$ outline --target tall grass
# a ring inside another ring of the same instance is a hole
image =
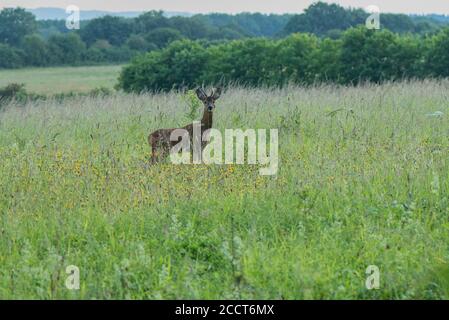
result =
[[[42,298],[46,299],[113,298],[157,299],[161,298],[354,299],[449,298],[449,93],[449,81],[424,81],[354,87],[319,86],[306,88],[292,86],[284,89],[230,87],[218,102],[213,121],[216,128],[278,128],[280,163],[277,177],[259,176],[257,168],[246,165],[146,165],[149,154],[146,137],[153,129],[184,125],[190,109],[181,93],[131,95],[119,94],[97,98],[91,97],[30,103],[25,106],[7,105],[0,114],[0,298]],[[78,292],[65,288],[65,269],[70,264],[80,268],[81,287]],[[365,270],[371,264],[380,268],[380,290],[366,290]],[[440,110],[444,115],[430,116]]]

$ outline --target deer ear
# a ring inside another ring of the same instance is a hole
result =
[[[212,95],[213,99],[216,100],[220,98],[222,91],[221,87],[217,87],[219,88],[214,89]]]
[[[198,98],[202,101],[206,100],[207,96],[203,89],[201,87],[197,89],[196,92]]]

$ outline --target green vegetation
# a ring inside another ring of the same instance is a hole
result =
[[[38,21],[23,9],[0,10],[0,69],[39,67],[34,69],[0,70],[0,299],[161,299],[449,299],[449,120],[448,116],[449,34],[444,17],[383,14],[381,32],[358,26],[366,20],[367,12],[318,2],[299,15],[215,14],[166,18],[162,12],[151,11],[131,19],[107,16],[82,23],[81,31],[67,31],[63,21]],[[228,128],[279,129],[279,171],[277,176],[260,176],[257,165],[174,165],[168,162],[149,166],[150,149],[145,139],[154,129],[179,127],[200,116],[201,105],[190,88],[204,84],[225,86],[215,112],[214,127],[222,131]],[[80,267],[81,290],[72,292],[65,287],[66,266]],[[366,290],[366,270],[371,264],[380,267],[380,290]],[[62,67],[119,63],[131,61],[129,65]]]
[[[328,299],[449,299],[449,221],[449,151],[447,95],[449,81],[422,81],[352,87],[316,86],[305,88],[290,86],[279,89],[228,88],[217,103],[214,120],[216,128],[279,128],[280,167],[277,177],[258,176],[258,167],[245,165],[173,165],[166,163],[148,167],[149,148],[145,138],[153,129],[184,125],[189,114],[188,97],[176,92],[138,95],[121,93],[99,98],[88,97],[30,102],[24,106],[12,100],[0,113],[0,298],[76,299],[81,298],[153,299],[157,298]],[[80,268],[81,287],[78,292],[65,289],[66,269],[70,264]],[[380,290],[365,289],[366,269],[371,264],[380,268]]]
[[[174,41],[183,39],[192,40],[199,40],[206,45],[234,40],[258,37],[279,38],[295,33],[309,33],[321,38],[329,37],[333,39],[339,39],[345,30],[365,24],[368,13],[360,9],[347,9],[335,4],[319,2],[313,4],[303,13],[296,15],[266,15],[258,13],[243,13],[235,15],[219,14],[195,15],[191,17],[165,17],[162,11],[152,11],[146,12],[135,18],[126,18],[107,16],[86,21],[82,21],[80,30],[68,30],[63,20],[36,21],[33,15],[20,8],[0,10],[0,68],[17,68],[27,66],[37,66],[84,65],[127,62],[132,58],[142,53],[164,48]],[[411,34],[424,37],[435,33],[448,24],[449,18],[442,16],[418,16],[382,13],[381,20],[382,28],[398,34]]]
[[[305,33],[311,33],[320,36],[339,37],[340,33],[349,28],[364,25],[369,14],[362,9],[346,9],[337,4],[329,4],[322,2],[316,2],[307,8],[303,14],[296,15],[289,20],[282,33],[287,34],[298,32]],[[403,14],[399,14],[381,13],[381,27],[396,33],[402,33],[425,34],[432,33],[439,29],[444,23],[431,16],[410,16]]]
[[[0,70],[0,88],[6,86],[11,83],[20,83],[25,85],[27,91],[33,93],[47,95],[62,93],[85,93],[97,88],[103,88],[112,89],[117,82],[117,78],[120,73],[122,66],[114,66],[69,67],[43,68],[12,70]]]
[[[17,68],[25,66],[39,66],[84,65],[127,62],[133,57],[141,53],[162,48],[173,41],[181,39],[200,39],[206,42],[212,42],[256,36],[270,36],[280,31],[291,16],[287,15],[281,16],[243,13],[235,16],[221,14],[199,15],[189,18],[175,16],[167,19],[160,11],[152,11],[144,13],[135,19],[107,16],[87,21],[82,21],[80,30],[75,31],[67,29],[64,21],[57,20],[35,21],[34,16],[23,9],[11,9],[0,10],[0,68]]]
[[[215,45],[206,46],[200,43],[188,40],[176,41],[163,50],[154,51],[136,58],[122,71],[120,79],[120,87],[129,92],[139,92],[147,90],[169,90],[173,88],[191,87],[203,84],[236,83],[254,86],[266,85],[271,86],[281,86],[291,82],[298,84],[330,83],[351,84],[369,81],[378,83],[384,81],[416,78],[449,77],[449,28],[444,29],[435,35],[424,39],[414,36],[395,34],[387,30],[376,31],[360,27],[350,29],[344,32],[340,39],[334,40],[327,38],[323,39],[310,34],[295,34],[279,40],[261,39],[238,40]]]

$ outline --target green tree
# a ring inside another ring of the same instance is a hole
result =
[[[396,78],[401,76],[396,71],[396,65],[398,61],[395,59],[397,50],[400,50],[397,44],[395,35],[387,30],[378,31],[374,30],[368,30],[363,26],[358,28],[350,29],[345,32],[342,38],[342,48],[340,57],[341,75],[343,81],[347,83],[356,83],[360,81],[368,81],[379,82],[383,80]]]
[[[182,34],[177,30],[172,28],[158,28],[154,30],[145,35],[145,40],[149,43],[151,43],[155,45],[159,48],[163,48],[165,47],[170,43],[174,41],[179,40],[183,38]]]
[[[156,49],[156,45],[152,48],[149,44],[145,39],[145,38],[140,35],[133,34],[127,39],[126,44],[130,49],[138,51],[146,51],[150,49],[155,49]]]
[[[0,44],[0,68],[18,68],[23,66],[24,65],[23,58],[24,53],[8,45],[4,44]]]
[[[48,65],[49,61],[49,54],[47,44],[40,36],[35,34],[36,35],[29,35],[24,37],[21,47],[25,53],[25,64],[35,66],[44,66]]]
[[[204,21],[196,18],[195,17],[191,18],[176,16],[169,19],[169,23],[171,28],[175,29],[181,33],[185,37],[194,40],[207,38],[208,35],[212,30],[211,26],[207,25]]]
[[[340,82],[340,72],[341,68],[340,63],[340,55],[342,43],[340,40],[333,40],[329,38],[325,38],[319,42],[319,48],[312,53],[315,56],[311,59],[315,64],[312,69],[314,72],[314,80],[321,82]]]
[[[404,14],[390,14],[386,13],[380,15],[381,28],[386,28],[391,31],[395,32],[400,33],[414,32],[415,26],[414,22],[413,22],[412,18]]]
[[[279,69],[281,72],[279,81],[293,81],[297,83],[311,83],[318,79],[319,77],[317,69],[316,53],[319,47],[319,42],[317,36],[306,34],[294,34],[280,41],[278,45],[277,56],[273,61],[279,65]]]
[[[449,28],[446,28],[436,35],[431,38],[430,41],[429,48],[425,56],[426,66],[432,76],[441,77],[449,77]]]
[[[4,8],[0,13],[0,42],[14,46],[18,46],[23,38],[27,35],[31,34],[35,32],[37,28],[37,26],[34,15],[26,11],[22,8]]]
[[[425,69],[424,62],[425,53],[427,49],[425,40],[414,35],[395,36],[396,48],[392,52],[392,58],[394,62],[393,71],[396,78],[423,78],[429,75],[428,74]]]
[[[161,28],[170,27],[169,22],[167,18],[163,16],[163,11],[154,11],[154,10],[142,14],[135,19],[134,20],[133,28],[134,33],[139,34],[145,34],[157,28]]]
[[[235,25],[226,25],[228,26],[220,27],[208,33],[208,39],[213,40],[211,41],[218,40],[236,40],[241,39],[247,37],[247,36],[243,30],[239,27]]]
[[[369,14],[361,9],[350,9],[344,8],[336,4],[329,4],[322,2],[316,2],[307,8],[303,13],[292,17],[283,30],[283,34],[288,34],[298,32],[312,33],[320,36],[335,36],[338,30],[343,31],[349,28],[364,24]],[[425,33],[431,31],[435,28],[435,20],[429,18],[425,18],[417,16],[410,16],[403,14],[397,14],[383,13],[380,17],[381,27],[396,33],[405,33],[414,32]]]
[[[166,49],[155,51],[136,57],[129,66],[125,67],[122,72],[119,79],[119,86],[128,92],[138,92],[150,90],[166,90],[199,84],[201,74],[204,69],[206,62],[206,49],[197,42],[186,40],[172,42]]]
[[[98,40],[107,40],[111,45],[115,46],[119,46],[123,44],[132,32],[132,26],[129,20],[119,17],[107,16],[91,20],[86,26],[81,29],[80,33],[81,37],[86,44],[90,46]]]
[[[50,56],[52,60],[53,64],[71,64],[69,65],[77,64],[80,62],[86,48],[84,43],[79,36],[75,33],[71,33],[64,35],[54,35],[50,37],[48,41],[48,45]]]
[[[234,82],[243,84],[254,85],[268,84],[270,81],[275,80],[272,70],[274,61],[272,58],[274,54],[275,47],[274,42],[267,39],[249,39],[247,40],[235,41],[208,48],[208,63],[203,73],[202,80],[209,83],[230,82]]]
[[[196,15],[191,19],[198,19],[202,21],[213,29],[226,28],[234,28],[234,30],[243,30],[242,34],[247,36],[256,37],[262,36],[271,37],[278,35],[283,29],[292,16],[289,14],[279,15],[273,14],[267,15],[259,13],[243,13],[232,15],[221,13],[212,13],[205,15],[202,14]]]
[[[351,27],[364,22],[363,18],[357,13],[353,15],[350,10],[347,10],[339,5],[335,4],[329,4],[321,2],[317,2],[308,7],[303,14],[296,15],[291,19],[285,27],[284,32],[286,34],[298,32],[303,32],[312,33],[320,36],[324,36],[331,30],[345,30]]]

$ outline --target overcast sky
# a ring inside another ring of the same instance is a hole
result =
[[[315,1],[310,0],[223,0],[219,1],[215,0],[0,0],[0,7],[11,7],[20,6],[28,8],[47,7],[58,7],[63,8],[71,4],[79,6],[81,10],[90,10],[94,9],[112,11],[144,11],[154,9],[168,11],[178,11],[198,13],[199,12],[220,12],[235,13],[245,11],[253,12],[276,13],[285,13],[300,12],[305,8]],[[384,12],[421,13],[438,13],[449,14],[449,0],[332,0],[334,1],[324,1],[338,3],[344,6],[361,7],[365,7],[369,5],[376,5]]]

